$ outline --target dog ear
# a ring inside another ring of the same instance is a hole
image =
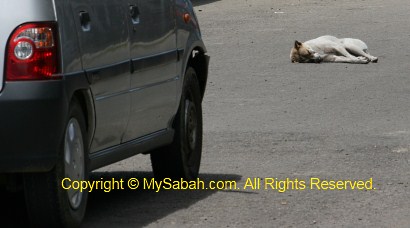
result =
[[[299,49],[302,45],[302,43],[296,40],[295,41],[294,47],[297,49]]]

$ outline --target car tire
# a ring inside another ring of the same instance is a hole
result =
[[[88,157],[86,128],[84,115],[79,102],[74,99],[70,106],[68,118],[66,122],[65,132],[60,147],[60,151],[58,155],[58,161],[56,165],[51,171],[44,173],[30,173],[24,175],[24,189],[26,202],[30,223],[35,227],[78,227],[81,223],[85,214],[88,192],[71,189],[67,190],[63,188],[63,178],[69,178],[73,181],[77,181],[88,180]],[[64,188],[69,187],[68,182],[64,182]]]
[[[201,102],[202,102],[199,85],[196,72],[193,67],[188,67],[185,74],[183,87],[178,111],[175,117],[173,125],[175,132],[172,144],[158,149],[151,153],[151,162],[155,178],[159,179],[170,178],[172,179],[181,178],[188,180],[192,180],[198,177],[202,151],[202,111]]]

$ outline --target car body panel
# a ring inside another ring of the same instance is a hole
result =
[[[118,1],[104,0],[70,0],[77,31],[81,54],[83,68],[90,80],[92,92],[95,98],[96,120],[96,126],[94,139],[90,151],[93,152],[121,143],[121,139],[127,124],[127,120],[130,112],[130,96],[128,92],[130,79],[129,42],[129,37],[128,30],[126,26],[128,12],[126,8],[126,1],[122,0]],[[83,25],[80,19],[80,13],[88,15],[90,21]]]
[[[176,65],[178,58],[176,48],[175,17],[173,1],[167,0],[141,0],[130,3],[137,8],[139,12],[137,20],[129,20],[130,34],[130,42],[131,58],[133,66],[133,73],[131,76],[130,89],[131,101],[131,112],[127,130],[123,138],[123,142],[129,141],[153,132],[168,128],[169,123],[174,114],[174,109],[176,102],[176,81],[178,77],[176,70]]]

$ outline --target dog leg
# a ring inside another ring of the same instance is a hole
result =
[[[345,48],[341,46],[336,46],[338,47],[334,47],[335,51],[339,53],[339,54],[351,59],[355,59],[357,57],[355,56],[354,56],[348,52]]]
[[[377,63],[378,59],[377,57],[371,55],[365,50],[358,49],[357,47],[352,48],[348,47],[346,47],[350,53],[354,54],[352,55],[363,56],[367,58],[372,62]]]
[[[363,56],[367,58],[372,62],[377,62],[378,60],[378,58],[369,54],[367,50],[368,50],[368,48],[366,44],[362,41],[358,39],[346,38],[344,39],[343,39],[342,43],[348,52],[356,56]]]
[[[335,51],[342,55],[343,56],[335,56],[338,57],[343,57],[341,58],[337,58],[336,57],[337,61],[343,62],[354,63],[365,64],[369,62],[370,60],[371,59],[363,56],[356,57],[349,53],[344,47],[340,46],[336,47],[334,47]]]
[[[327,62],[342,63],[350,63],[361,64],[365,64],[369,63],[370,60],[364,57],[355,57],[351,58],[343,56],[333,55],[327,55],[323,58],[323,62]]]

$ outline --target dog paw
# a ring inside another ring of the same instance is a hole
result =
[[[376,63],[378,62],[378,58],[377,57],[373,57],[372,59],[371,57],[371,62]]]
[[[371,60],[363,56],[359,56],[358,58],[357,56],[357,62],[360,63],[364,63],[365,64],[370,62]]]

